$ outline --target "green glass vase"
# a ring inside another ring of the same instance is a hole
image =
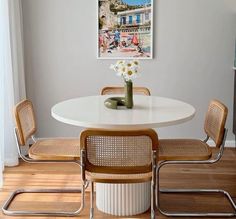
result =
[[[133,85],[132,81],[125,81],[124,91],[125,93],[125,104],[126,108],[130,108],[129,109],[133,108]]]

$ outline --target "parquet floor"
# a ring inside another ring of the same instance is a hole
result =
[[[179,166],[178,168],[173,166],[165,167],[161,174],[161,186],[164,188],[219,188],[227,190],[236,199],[236,149],[226,149],[222,160],[217,164],[210,166],[206,165],[186,166]],[[0,193],[0,206],[12,191],[18,188],[63,188],[80,187],[80,171],[77,165],[69,164],[29,164],[21,162],[19,166],[5,169],[4,178],[4,186]],[[187,196],[167,195],[161,197],[162,207],[169,210],[194,210],[199,209],[199,211],[205,210],[214,211],[222,210],[225,211],[231,211],[231,207],[222,196],[217,195],[209,196],[195,196],[191,195]],[[33,194],[20,195],[15,201],[10,208],[23,209],[27,208],[34,209],[60,209],[69,210],[76,209],[80,203],[80,195],[76,195],[63,194],[59,195]],[[99,219],[118,218],[150,218],[150,211],[144,213],[144,214],[131,217],[115,217],[110,215],[104,214],[95,209],[95,218]],[[34,218],[41,219],[55,219],[57,218],[64,219],[69,217],[14,217],[6,216],[0,213],[0,219],[30,219]],[[81,215],[73,218],[89,218],[89,187],[86,193],[86,202],[85,207]],[[167,218],[157,212],[157,218],[162,219]]]

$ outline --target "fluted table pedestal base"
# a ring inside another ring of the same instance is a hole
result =
[[[151,185],[149,181],[144,183],[126,184],[110,184],[96,183],[96,204],[98,209],[103,212],[109,214],[119,216],[128,216],[140,214],[146,211],[150,208],[150,195],[151,197],[150,191]]]

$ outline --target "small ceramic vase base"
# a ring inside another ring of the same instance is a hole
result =
[[[104,102],[104,104],[107,108],[114,109],[118,109],[118,107],[124,107],[126,106],[125,99],[124,97],[109,97],[111,98],[107,98]]]

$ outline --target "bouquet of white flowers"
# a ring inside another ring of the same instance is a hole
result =
[[[109,108],[113,108],[113,109],[117,108],[117,105],[122,105],[127,107],[128,108],[133,108],[133,87],[132,80],[140,76],[139,71],[139,62],[136,60],[128,61],[122,60],[120,60],[116,62],[116,64],[110,66],[110,68],[114,70],[117,74],[119,76],[123,78],[125,83],[124,87],[124,91],[125,97],[121,97],[109,98],[105,101],[105,105]]]
[[[124,81],[131,81],[135,78],[139,77],[140,76],[139,69],[139,62],[136,60],[128,61],[122,60],[118,60],[114,66],[113,64],[109,67],[112,69],[118,74],[116,75],[123,77]]]

